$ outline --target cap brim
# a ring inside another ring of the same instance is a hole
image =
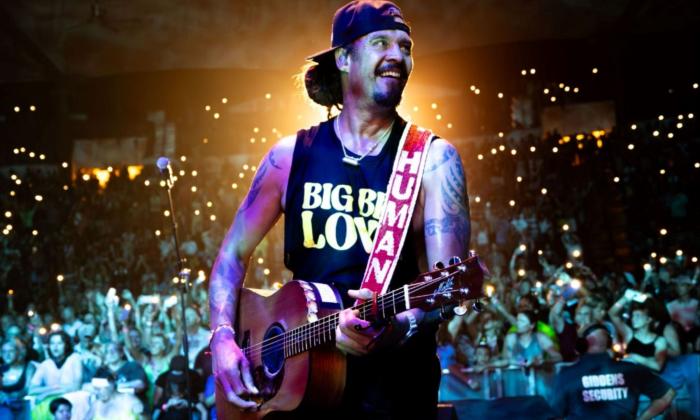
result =
[[[307,57],[306,56],[306,60],[311,61],[315,61],[313,62],[319,63],[325,59],[327,59],[331,57],[333,53],[338,47],[334,47],[318,52]]]

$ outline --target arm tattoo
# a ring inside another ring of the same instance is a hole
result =
[[[433,171],[435,170],[442,165],[450,160],[456,153],[455,149],[451,147],[448,147],[444,152],[439,161],[432,164],[430,167],[425,169],[423,173],[428,173]]]
[[[274,154],[274,150],[270,150],[268,159],[270,163],[274,168],[278,169],[282,169],[282,167],[276,162]]]
[[[210,319],[213,328],[222,323],[226,323],[231,322],[232,318],[235,314],[235,304],[237,287],[235,284],[237,278],[242,278],[244,268],[238,263],[229,259],[229,255],[221,255],[216,261],[212,278],[210,281],[209,296],[210,314]]]
[[[272,157],[271,153],[267,159],[264,159],[257,171],[254,178],[249,191],[244,201],[240,207],[240,211],[246,211],[254,202],[260,192],[262,186],[262,182],[265,175],[269,167],[268,163],[271,163],[272,167],[277,167]]]
[[[470,226],[468,205],[464,171],[460,160],[454,148],[450,147],[442,157],[449,155],[450,165],[443,177],[441,184],[441,207],[444,214],[443,218],[436,218],[427,220],[425,224],[425,236],[432,236],[438,233],[454,234],[460,241],[468,245],[470,234]],[[441,162],[438,166],[442,165],[445,162]]]

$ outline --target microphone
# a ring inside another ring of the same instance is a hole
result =
[[[165,177],[167,182],[169,186],[173,186],[173,181],[172,168],[169,159],[166,157],[159,157],[156,162],[156,166],[157,166],[161,174]]]

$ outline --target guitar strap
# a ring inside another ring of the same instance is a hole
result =
[[[411,221],[413,212],[419,193],[424,169],[431,141],[434,137],[433,133],[414,124],[407,123],[400,141],[399,149],[388,184],[386,204],[375,238],[360,288],[366,288],[378,295],[382,295],[387,291],[390,280],[395,270]],[[361,304],[359,299],[356,304]]]

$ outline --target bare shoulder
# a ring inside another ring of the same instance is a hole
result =
[[[424,173],[426,177],[432,177],[439,169],[445,169],[451,165],[458,163],[461,167],[461,159],[455,146],[448,141],[442,138],[439,138],[433,141],[429,149]]]
[[[291,166],[296,140],[296,136],[290,135],[291,136],[286,136],[277,141],[267,153],[267,159],[270,165],[276,169],[284,170],[288,171]]]

